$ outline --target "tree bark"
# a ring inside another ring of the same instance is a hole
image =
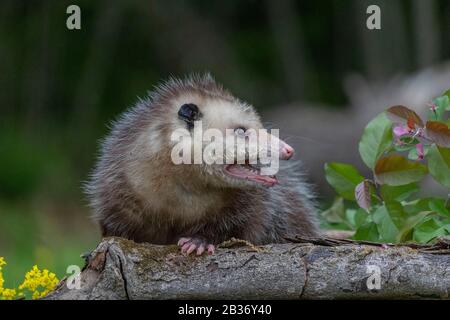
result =
[[[292,239],[293,243],[254,246],[244,241],[233,239],[219,246],[214,256],[186,256],[181,254],[176,246],[162,246],[147,244],[139,244],[120,238],[105,238],[90,255],[82,272],[80,289],[67,289],[67,279],[62,280],[55,291],[46,299],[350,299],[390,299],[429,298],[448,299],[450,286],[450,240],[442,239],[433,245],[396,246],[346,240],[324,239]],[[368,266],[377,266],[381,273],[380,289],[368,289],[368,279],[374,271],[368,272]]]

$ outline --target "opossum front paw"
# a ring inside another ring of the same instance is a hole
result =
[[[207,242],[206,239],[193,237],[181,237],[178,242],[178,246],[181,247],[181,251],[182,253],[186,253],[188,255],[195,251],[197,255],[201,255],[206,251],[209,255],[213,254],[215,250],[215,246],[214,245]]]

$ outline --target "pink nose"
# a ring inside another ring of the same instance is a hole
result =
[[[294,152],[294,149],[289,145],[283,142],[280,146],[280,159],[284,160],[288,160],[289,159],[293,156]]]

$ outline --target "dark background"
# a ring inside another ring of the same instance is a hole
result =
[[[68,264],[82,264],[79,254],[93,248],[100,236],[90,219],[85,199],[80,188],[94,162],[98,141],[107,131],[108,122],[141,97],[159,81],[171,75],[182,76],[192,72],[210,71],[221,82],[239,97],[255,105],[262,113],[271,115],[270,119],[292,118],[291,132],[310,114],[317,120],[313,127],[334,126],[332,114],[345,116],[332,132],[321,135],[322,130],[308,133],[302,139],[317,143],[353,124],[344,122],[347,116],[363,108],[363,104],[355,106],[350,93],[359,88],[344,85],[350,75],[358,75],[370,84],[385,84],[400,75],[411,75],[433,65],[442,71],[444,61],[450,58],[450,0],[399,0],[267,1],[245,0],[221,1],[202,0],[184,1],[39,1],[1,0],[0,8],[0,253],[8,262],[5,272],[8,286],[15,286],[26,271],[34,264],[51,269],[62,277]],[[371,31],[366,28],[366,7],[374,3],[381,7],[382,30]],[[81,30],[70,31],[66,27],[66,7],[75,3],[81,7]],[[333,152],[314,155],[326,160],[333,160]],[[427,74],[421,83],[432,83],[434,74]],[[345,152],[356,146],[348,144],[340,147]],[[327,200],[327,190],[318,187],[323,194],[322,200]],[[320,172],[312,172],[313,178],[324,175]]]

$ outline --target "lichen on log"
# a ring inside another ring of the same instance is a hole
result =
[[[120,238],[113,237],[104,239],[90,255],[87,263],[81,274],[81,289],[69,289],[66,285],[66,279],[62,280],[55,291],[48,295],[46,299],[382,299],[397,298],[395,299],[425,298],[448,299],[450,287],[450,243],[444,239],[432,245],[391,246],[343,240],[294,238],[291,243],[255,246],[240,240],[231,240],[219,247],[214,255],[188,256],[181,254],[176,246],[164,246],[140,243]],[[379,289],[368,286],[374,265],[380,272]]]

